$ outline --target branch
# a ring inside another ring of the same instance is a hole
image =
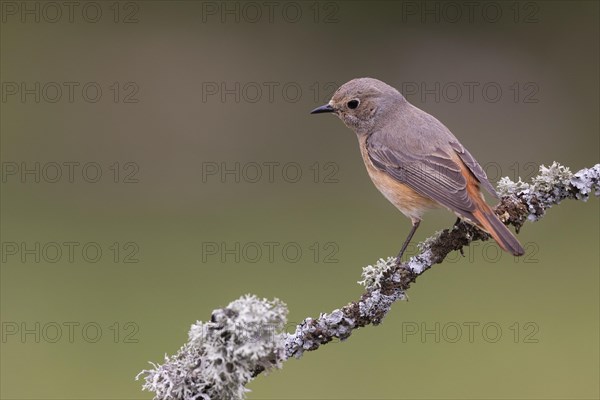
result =
[[[155,399],[162,400],[203,399],[243,399],[247,390],[245,385],[263,371],[281,367],[282,363],[290,357],[300,358],[305,351],[315,350],[335,339],[346,340],[355,329],[369,325],[379,325],[394,302],[405,298],[405,292],[416,278],[434,265],[443,261],[451,251],[460,251],[474,241],[490,239],[488,234],[465,222],[460,222],[453,227],[437,233],[419,244],[420,253],[399,265],[392,256],[386,260],[380,259],[375,265],[363,268],[361,284],[366,288],[361,298],[329,313],[322,313],[317,319],[307,318],[290,334],[283,332],[286,321],[287,308],[281,301],[261,299],[249,295],[232,302],[226,308],[213,311],[210,323],[198,322],[190,327],[189,340],[173,357],[165,356],[165,363],[161,365],[152,364],[154,369],[141,371],[135,379],[145,374],[143,389],[155,392]],[[543,217],[547,209],[566,199],[587,200],[591,192],[600,197],[600,164],[573,174],[565,167],[555,162],[549,167],[540,166],[540,174],[529,183],[502,178],[497,186],[502,199],[494,210],[505,224],[515,226],[517,233],[527,220],[536,221]]]

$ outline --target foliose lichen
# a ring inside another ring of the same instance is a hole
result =
[[[597,164],[590,168],[581,170],[573,175],[569,183],[576,189],[576,198],[580,200],[587,201],[591,192],[594,191],[595,196],[600,196],[600,164]]]

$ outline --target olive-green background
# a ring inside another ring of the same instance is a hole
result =
[[[260,21],[240,2],[227,3],[241,18],[202,13],[209,7],[225,7],[222,2],[142,1],[130,5],[119,3],[118,23],[114,23],[114,2],[98,2],[104,12],[98,23],[87,22],[77,7],[72,23],[66,14],[57,23],[5,14],[1,29],[1,82],[80,83],[72,103],[64,95],[57,103],[20,96],[9,96],[1,102],[1,155],[4,168],[25,163],[97,162],[104,172],[98,184],[84,181],[78,168],[71,184],[65,176],[57,183],[10,174],[2,185],[1,231],[3,244],[96,243],[104,250],[99,263],[86,262],[78,249],[71,264],[65,255],[55,263],[7,254],[1,268],[1,318],[4,328],[40,325],[40,342],[32,335],[6,335],[1,344],[1,397],[13,399],[126,399],[151,398],[133,378],[139,371],[175,352],[186,340],[189,326],[247,292],[287,302],[291,324],[344,305],[358,296],[361,267],[396,252],[411,225],[374,189],[363,168],[354,134],[332,115],[309,116],[308,111],[327,101],[333,87],[355,77],[373,76],[399,88],[440,85],[440,96],[413,94],[407,99],[442,120],[487,169],[494,182],[502,175],[532,177],[531,166],[556,160],[576,170],[599,162],[599,7],[596,1],[494,2],[503,12],[497,23],[482,15],[483,6],[476,6],[471,22],[464,2],[457,2],[463,16],[458,20],[441,2],[378,2],[372,1],[275,3],[272,23],[262,1]],[[359,330],[347,342],[331,344],[251,383],[249,399],[599,398],[599,202],[595,198],[586,203],[569,201],[551,210],[541,222],[526,225],[519,236],[529,253],[521,260],[497,252],[494,244],[479,245],[428,272],[409,290],[410,301],[396,304],[382,325]],[[265,253],[253,263],[254,252],[238,262],[203,253],[203,243],[280,243],[271,261]],[[414,242],[450,225],[455,218],[445,211],[428,214]],[[239,182],[231,175],[201,177],[206,163],[247,166]],[[123,263],[124,249],[114,263],[111,244],[137,243],[139,263]],[[80,97],[82,85],[96,81],[104,91],[101,100],[93,104]],[[232,95],[202,95],[211,82],[231,88],[240,82],[240,102]],[[271,183],[265,167],[258,183],[252,183],[254,163],[279,162]],[[281,247],[290,241],[302,248],[302,258],[294,263],[282,256]],[[79,328],[91,322],[103,328],[96,344],[84,338]],[[296,183],[286,182],[296,174],[282,176],[281,165],[301,166],[302,178]],[[433,329],[438,323],[440,335],[401,335],[410,327]],[[127,161],[137,164],[136,183],[123,183]],[[136,103],[123,103],[127,82],[137,84]],[[483,86],[503,89],[496,103],[482,95]],[[282,17],[284,7],[292,19],[296,4],[303,12],[297,23]],[[64,327],[59,341],[51,343],[54,323]],[[71,344],[64,323],[77,323]],[[482,333],[484,324],[503,329],[496,343],[494,329]],[[119,183],[114,183],[111,165],[119,161]],[[412,15],[413,9],[432,8],[434,14]],[[478,323],[471,342],[465,323]],[[336,264],[324,261],[337,244]],[[466,94],[469,82],[477,85],[471,102]],[[265,81],[276,85],[270,102]],[[119,81],[118,102],[109,87]],[[462,336],[454,343],[456,325],[462,327]],[[465,92],[454,102],[456,84]],[[135,23],[122,23],[131,12]],[[265,89],[257,99],[254,86]],[[315,257],[313,242],[322,250]]]

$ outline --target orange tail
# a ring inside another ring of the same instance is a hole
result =
[[[483,201],[477,203],[478,207],[473,213],[473,215],[477,220],[477,221],[496,241],[502,249],[516,256],[522,256],[525,252],[523,248],[519,242],[509,229],[502,222],[488,205]]]
[[[474,218],[476,223],[493,237],[502,249],[516,256],[520,256],[526,253],[519,242],[507,227],[496,215],[486,202],[479,188],[479,182],[470,170],[458,156],[455,160],[461,169],[461,173],[466,180],[466,188],[469,196],[476,206],[475,210],[471,212]]]

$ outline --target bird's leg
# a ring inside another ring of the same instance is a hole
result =
[[[412,220],[412,227],[410,231],[408,236],[403,244],[401,249],[396,259],[397,259],[397,263],[400,264],[402,256],[404,253],[407,247],[414,235],[420,223],[420,220]]]

